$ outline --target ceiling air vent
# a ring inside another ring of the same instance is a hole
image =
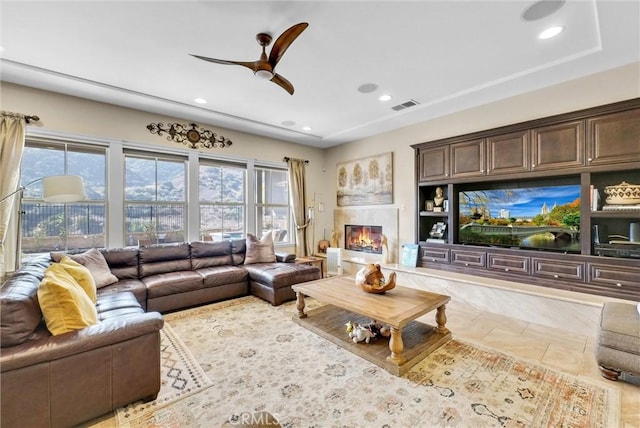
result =
[[[420,103],[412,99],[408,101],[397,105],[392,107],[391,106],[392,110],[399,111],[407,108],[412,107]]]

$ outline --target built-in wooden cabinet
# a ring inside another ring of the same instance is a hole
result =
[[[622,183],[640,184],[640,98],[627,101],[456,137],[414,145],[416,156],[416,172],[418,213],[416,238],[421,248],[419,266],[524,282],[532,284],[640,301],[640,244],[630,244],[610,249],[612,237],[628,237],[631,223],[640,222],[640,207],[605,207],[605,187]],[[458,196],[472,189],[509,189],[523,187],[548,186],[558,184],[580,185],[580,225],[575,231],[580,237],[579,249],[565,253],[548,250],[529,250],[518,247],[461,244],[458,240],[459,217]],[[426,209],[427,202],[432,200],[437,187],[443,188],[449,204],[447,212],[433,212]],[[430,239],[429,231],[438,223],[446,224],[447,235],[441,240]],[[591,201],[597,197],[601,203]]]
[[[538,127],[531,130],[532,140],[532,159],[531,170],[542,171],[551,169],[580,167],[584,165],[584,153],[585,149],[584,128],[584,122],[581,120],[570,122],[550,125],[542,127]]]
[[[429,148],[419,151],[418,156],[418,177],[419,181],[428,181],[448,179],[449,177],[449,146],[441,146],[439,147]]]
[[[530,157],[531,159],[530,132],[525,130],[487,137],[487,174],[492,175],[522,173],[529,171],[531,164]]]
[[[640,107],[627,111],[597,116],[587,119],[588,139],[588,165],[609,165],[615,163],[622,163],[640,161],[640,153],[638,146],[640,139]]]
[[[450,144],[451,164],[451,177],[453,178],[481,176],[485,174],[486,165],[485,156],[485,139],[480,139],[476,140],[468,141]]]

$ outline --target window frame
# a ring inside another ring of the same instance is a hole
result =
[[[73,250],[88,249],[94,247],[105,247],[108,235],[108,217],[107,200],[108,188],[107,171],[109,155],[109,147],[103,144],[87,145],[65,139],[51,139],[32,136],[25,136],[25,152],[34,149],[49,150],[61,153],[63,165],[61,170],[55,170],[45,175],[30,173],[25,176],[25,153],[23,153],[20,171],[20,179],[21,187],[33,182],[24,189],[21,210],[23,217],[21,222],[20,239],[21,253],[26,254],[38,254],[44,251]],[[94,190],[87,192],[87,199],[82,201],[65,203],[52,203],[44,201],[42,183],[41,179],[47,176],[62,174],[80,175],[87,182],[81,171],[71,170],[70,157],[76,153],[81,153],[102,156],[104,161],[104,167],[101,192]],[[33,211],[44,211],[50,211],[28,234],[25,230],[31,222],[29,215],[34,216]],[[86,211],[86,221],[79,232],[73,233],[68,233],[75,225],[78,230],[78,219],[84,216],[72,215],[72,211]],[[92,223],[91,218],[97,218],[101,225],[101,233],[91,233]],[[43,234],[41,227],[61,229],[57,235]],[[57,241],[61,241],[61,245],[53,244],[47,245],[48,241]],[[63,225],[54,217],[63,216]],[[97,199],[94,195],[102,193],[102,197]],[[50,157],[44,151],[41,157]],[[25,247],[33,247],[25,251]],[[102,236],[101,240],[96,237]]]

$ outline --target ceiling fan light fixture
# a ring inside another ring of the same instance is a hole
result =
[[[271,80],[273,77],[274,76],[272,72],[268,70],[257,70],[255,73],[256,76],[262,79],[267,80]]]

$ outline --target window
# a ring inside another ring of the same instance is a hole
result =
[[[67,174],[81,176],[85,185],[86,200],[75,203],[46,203],[43,199],[42,181],[31,184],[25,188],[22,208],[23,214],[21,231],[22,237],[21,246],[24,254],[44,252],[56,250],[85,249],[95,247],[104,247],[106,235],[105,201],[106,187],[106,151],[105,147],[59,142],[41,141],[33,139],[26,142],[21,168],[21,186],[45,176]]]
[[[218,241],[225,239],[241,238],[245,236],[246,188],[246,168],[238,165],[219,163],[202,159],[199,168],[200,229],[201,239]]]
[[[262,167],[256,167],[255,171],[256,189],[256,233],[259,238],[267,231],[272,232],[275,243],[288,243],[292,241],[291,224],[291,215],[289,203],[289,197],[288,174],[287,170],[281,169]]]
[[[157,243],[185,242],[186,215],[186,172],[186,159],[178,157],[160,157],[134,153],[127,153],[125,157],[125,242],[129,245],[149,245]]]

